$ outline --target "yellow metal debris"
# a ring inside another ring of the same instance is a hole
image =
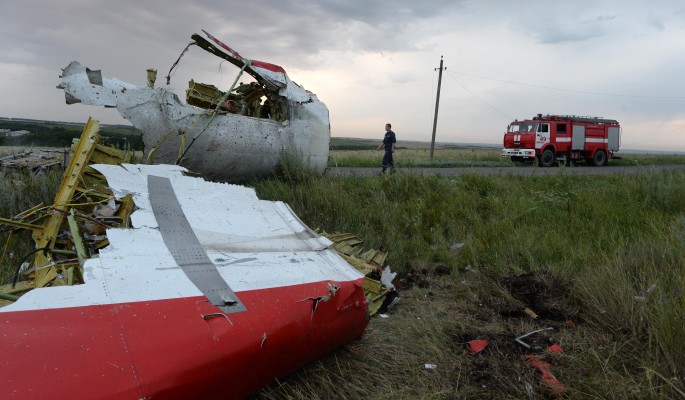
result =
[[[366,250],[361,246],[363,240],[350,233],[336,233],[332,234],[324,232],[319,233],[333,242],[334,242],[334,247],[341,257],[366,276],[362,288],[369,303],[368,307],[370,315],[375,315],[381,307],[389,290],[383,286],[379,280],[382,273],[382,267],[387,257],[387,253],[372,249]],[[377,276],[379,279],[375,279],[370,276]]]
[[[38,205],[11,219],[0,219],[0,225],[8,225],[14,228],[31,230],[36,244],[36,255],[30,270],[32,274],[28,280],[0,287],[0,292],[11,295],[21,294],[33,288],[51,285],[71,285],[83,282],[83,264],[90,256],[109,244],[105,234],[106,229],[112,227],[129,227],[134,206],[131,194],[115,201],[102,175],[88,164],[118,164],[131,162],[132,153],[99,145],[99,125],[97,121],[89,119],[79,140],[74,141],[69,165],[64,174],[63,180],[52,206]],[[392,290],[385,287],[380,280],[387,253],[362,248],[363,240],[350,233],[324,233],[319,233],[331,240],[336,251],[350,264],[366,276],[362,286],[367,299],[370,316],[376,314],[381,307],[386,296]],[[9,300],[0,300],[0,305]]]
[[[110,218],[102,218],[93,213],[96,208],[112,201],[114,197],[108,188],[104,177],[88,165],[93,164],[118,164],[131,162],[132,156],[131,151],[124,151],[97,144],[100,138],[98,121],[89,119],[85,126],[81,137],[72,144],[70,163],[66,169],[59,189],[51,206],[39,205],[25,211],[11,219],[0,219],[0,225],[7,225],[17,229],[30,229],[35,243],[36,254],[30,269],[31,273],[28,280],[0,287],[0,292],[12,294],[25,292],[28,288],[79,283],[83,283],[82,266],[91,253],[107,246],[108,242],[104,235],[100,235],[108,226],[129,226],[129,217],[134,207],[131,196],[127,196],[117,202],[117,208]]]

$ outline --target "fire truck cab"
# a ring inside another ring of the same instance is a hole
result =
[[[516,120],[509,125],[503,141],[502,157],[509,157],[514,161],[537,161],[539,166],[546,167],[554,165],[555,161],[568,162],[572,160],[585,160],[589,165],[600,166],[605,165],[619,149],[621,129],[619,123],[615,120],[593,117],[587,117],[571,115],[546,115],[538,114],[530,120]]]

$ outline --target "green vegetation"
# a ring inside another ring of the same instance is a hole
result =
[[[560,172],[552,176],[480,175],[469,173],[456,177],[416,176],[401,173],[370,177],[309,176],[295,165],[282,169],[279,178],[252,182],[260,198],[285,201],[311,228],[334,232],[351,232],[366,240],[365,247],[382,249],[389,253],[388,264],[400,274],[395,281],[402,299],[386,320],[375,316],[363,338],[302,369],[259,393],[261,399],[390,398],[408,399],[499,398],[542,398],[538,373],[523,361],[526,354],[513,338],[541,327],[555,327],[553,335],[566,351],[562,354],[545,354],[553,373],[565,387],[569,398],[653,399],[685,396],[685,174],[649,172],[625,175],[573,175]],[[0,216],[10,216],[39,202],[50,202],[59,182],[53,175],[3,174],[0,195]],[[16,239],[0,258],[5,283],[20,257],[31,247],[14,247]],[[466,341],[486,338],[490,343],[482,353],[469,354]],[[528,307],[540,316],[536,321],[522,311]],[[1,233],[0,244],[4,250],[8,232]],[[436,364],[436,369],[427,369],[424,364]],[[10,249],[15,255],[11,260],[6,255]],[[479,161],[490,156],[478,154]]]
[[[501,152],[500,148],[476,147],[438,147],[434,149],[433,161],[430,160],[430,148],[414,146],[410,148],[400,146],[394,155],[396,166],[400,168],[420,168],[424,167],[439,168],[468,167],[507,167],[532,165],[532,162],[518,164],[513,162],[509,159],[500,157]],[[329,167],[380,167],[383,153],[375,150],[378,144],[367,142],[364,148],[364,142],[357,142],[350,140],[349,150],[345,144],[349,139],[339,139],[335,147],[332,143],[329,159]],[[617,158],[609,160],[608,166],[638,166],[672,164],[685,164],[685,155],[671,154],[623,154],[617,153]],[[583,161],[576,161],[573,166],[584,167],[588,165]]]
[[[403,148],[399,147],[394,154],[395,163],[398,168],[443,167],[501,166],[512,166],[511,161],[500,158],[500,150],[493,148],[443,148],[435,149],[432,163],[430,159],[430,148]],[[380,167],[383,151],[377,151],[375,149],[351,151],[347,150],[332,150],[329,156],[329,167]]]
[[[527,398],[524,382],[537,383],[533,368],[522,362],[523,351],[506,347],[520,334],[548,325],[558,328],[554,335],[566,349],[566,353],[552,358],[552,370],[574,398],[675,398],[685,379],[685,291],[685,186],[685,176],[680,173],[654,173],[626,176],[579,176],[562,174],[538,177],[466,175],[454,178],[397,174],[380,177],[298,177],[288,180],[267,180],[254,184],[261,198],[284,200],[313,228],[353,233],[367,239],[367,246],[389,251],[388,263],[414,286],[400,293],[403,302],[389,320],[373,319],[369,334],[361,341],[299,372],[297,377],[264,392],[266,398],[325,398],[339,388],[346,388],[339,398],[454,398],[462,395],[472,398]],[[535,272],[536,291],[546,288],[557,314],[534,322],[520,311],[527,305],[503,289],[502,280]],[[493,349],[483,355],[470,355],[462,338],[470,336],[492,340]],[[451,276],[437,276],[433,273],[440,264],[452,270]],[[502,315],[503,305],[518,311],[517,319]],[[435,372],[423,369],[425,362],[439,365]],[[459,242],[465,245],[459,252],[449,249]],[[495,348],[503,336],[507,341]]]
[[[679,154],[621,154],[619,159],[614,159],[609,161],[609,165],[631,166],[638,165],[642,166],[651,165],[681,164],[685,164],[685,155]]]
[[[58,170],[50,171],[36,175],[26,170],[16,172],[0,172],[0,217],[7,218],[18,214],[38,204],[52,204],[62,178],[62,171]],[[0,225],[0,285],[10,283],[16,269],[24,256],[34,249],[30,231],[22,230],[12,230],[6,226]]]
[[[6,137],[0,136],[0,146],[43,147],[69,147],[74,139],[80,137],[85,124],[72,124],[54,123],[39,121],[32,121],[0,119],[0,128],[14,131],[25,130],[31,132],[26,135],[15,137]],[[134,128],[121,125],[101,125],[100,132],[105,144],[110,144],[117,148],[127,148],[135,150],[143,150],[141,132]]]
[[[339,151],[346,150],[365,150],[374,149],[381,142],[368,139],[335,138],[333,136],[330,141],[330,149]]]

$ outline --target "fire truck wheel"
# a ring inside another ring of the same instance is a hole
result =
[[[606,153],[602,150],[597,150],[594,155],[592,160],[594,166],[599,166],[597,167],[603,166],[606,164],[607,160]]]
[[[555,160],[555,156],[553,151],[550,149],[546,149],[539,158],[538,162],[541,167],[549,167],[553,165]]]

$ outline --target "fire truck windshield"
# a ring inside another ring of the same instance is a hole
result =
[[[534,122],[525,122],[522,121],[518,122],[514,122],[509,125],[508,133],[534,133],[537,129],[538,123]]]

